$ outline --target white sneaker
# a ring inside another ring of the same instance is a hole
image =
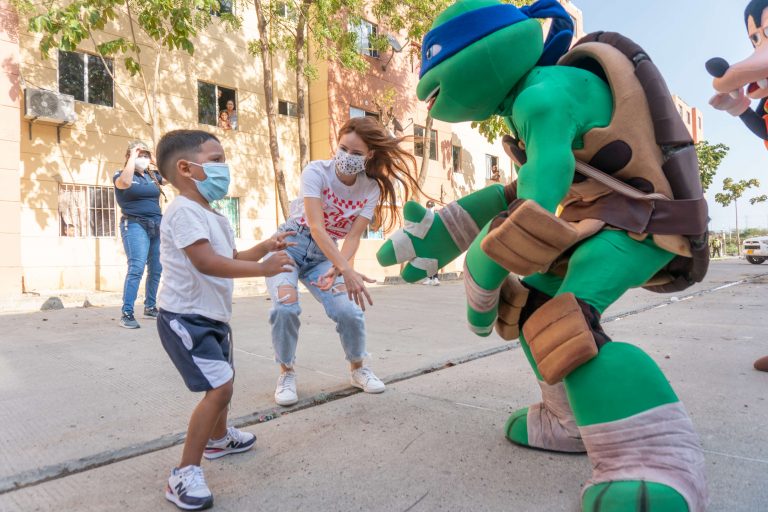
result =
[[[213,497],[206,483],[201,466],[190,465],[183,468],[174,468],[168,480],[165,496],[167,500],[171,501],[179,508],[185,510],[201,510],[210,508],[213,504]]]
[[[256,436],[252,433],[241,431],[233,427],[228,427],[226,436],[219,440],[209,440],[204,450],[203,456],[207,459],[211,460],[222,457],[229,454],[244,452],[252,448],[256,440]]]
[[[431,280],[428,276],[421,284],[423,285],[430,286],[432,285],[432,278]]]
[[[351,371],[351,384],[355,387],[362,389],[365,393],[382,393],[385,389],[385,384],[374,374],[370,368],[366,367],[362,367]]]
[[[440,282],[438,278],[436,277],[432,279],[432,283],[430,283],[434,286],[439,286],[440,284]]]
[[[278,379],[275,392],[275,401],[278,405],[285,406],[295,405],[298,401],[298,398],[296,388],[296,381],[295,372],[292,371],[282,372]]]

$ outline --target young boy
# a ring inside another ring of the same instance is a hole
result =
[[[255,444],[255,435],[227,426],[227,410],[233,391],[232,335],[228,322],[231,316],[233,281],[234,277],[273,276],[290,269],[294,262],[283,250],[289,245],[283,239],[296,233],[282,233],[243,252],[235,251],[233,231],[227,219],[213,210],[209,203],[226,196],[230,178],[223,149],[217,138],[206,132],[194,130],[178,130],[164,134],[157,147],[157,160],[161,175],[179,191],[179,195],[168,207],[160,227],[162,265],[164,269],[163,284],[159,296],[160,310],[157,325],[162,344],[190,390],[206,393],[191,415],[181,460],[168,479],[166,498],[183,510],[200,510],[212,507],[213,499],[200,466],[201,458],[212,459],[248,450]],[[265,254],[278,251],[264,263],[258,262]]]

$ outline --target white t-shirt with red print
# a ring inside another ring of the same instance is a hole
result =
[[[369,177],[364,173],[357,174],[354,185],[348,186],[341,182],[335,173],[335,160],[311,161],[304,170],[301,177],[300,197],[292,202],[290,206],[290,220],[306,227],[307,223],[303,199],[309,197],[321,199],[326,231],[333,239],[343,239],[349,232],[355,220],[360,216],[372,220],[376,206],[379,200],[380,192],[377,182]]]

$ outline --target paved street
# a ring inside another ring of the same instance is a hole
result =
[[[237,298],[234,308],[235,353],[237,372],[231,419],[259,436],[254,451],[203,464],[219,511],[281,510],[350,511],[578,510],[578,491],[590,472],[587,458],[524,450],[505,441],[501,428],[510,412],[537,400],[537,388],[521,350],[495,336],[476,339],[465,327],[463,286],[454,282],[435,287],[405,285],[375,288],[374,306],[367,315],[371,366],[390,385],[383,395],[374,396],[353,392],[336,332],[316,302],[304,294],[297,369],[300,403],[290,410],[275,406],[272,399],[277,370],[272,358],[267,318],[270,304],[264,297]],[[101,307],[0,316],[0,511],[175,510],[161,495],[168,469],[177,462],[188,415],[199,398],[188,392],[161,347],[151,320],[134,332],[118,328],[119,307]],[[768,375],[751,370],[753,360],[768,353],[768,265],[752,265],[736,260],[714,262],[707,281],[674,297],[641,291],[630,293],[606,312],[606,331],[616,340],[636,342],[657,360],[689,410],[706,450],[713,512],[768,510]]]

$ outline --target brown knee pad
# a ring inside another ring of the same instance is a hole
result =
[[[522,311],[528,300],[529,296],[529,290],[516,276],[508,276],[502,285],[500,292],[496,330],[500,337],[506,340],[513,340],[519,338],[520,332],[520,319]]]
[[[560,381],[574,370],[596,356],[599,348],[610,340],[599,325],[600,315],[594,308],[579,300],[571,293],[566,293],[550,300],[531,315],[523,326],[523,333],[542,377],[548,384],[554,384]]]
[[[512,202],[508,211],[493,220],[488,235],[481,241],[481,248],[487,255],[508,271],[523,276],[546,270],[559,255],[577,241],[578,233],[571,225],[543,208],[533,201],[520,199]]]

